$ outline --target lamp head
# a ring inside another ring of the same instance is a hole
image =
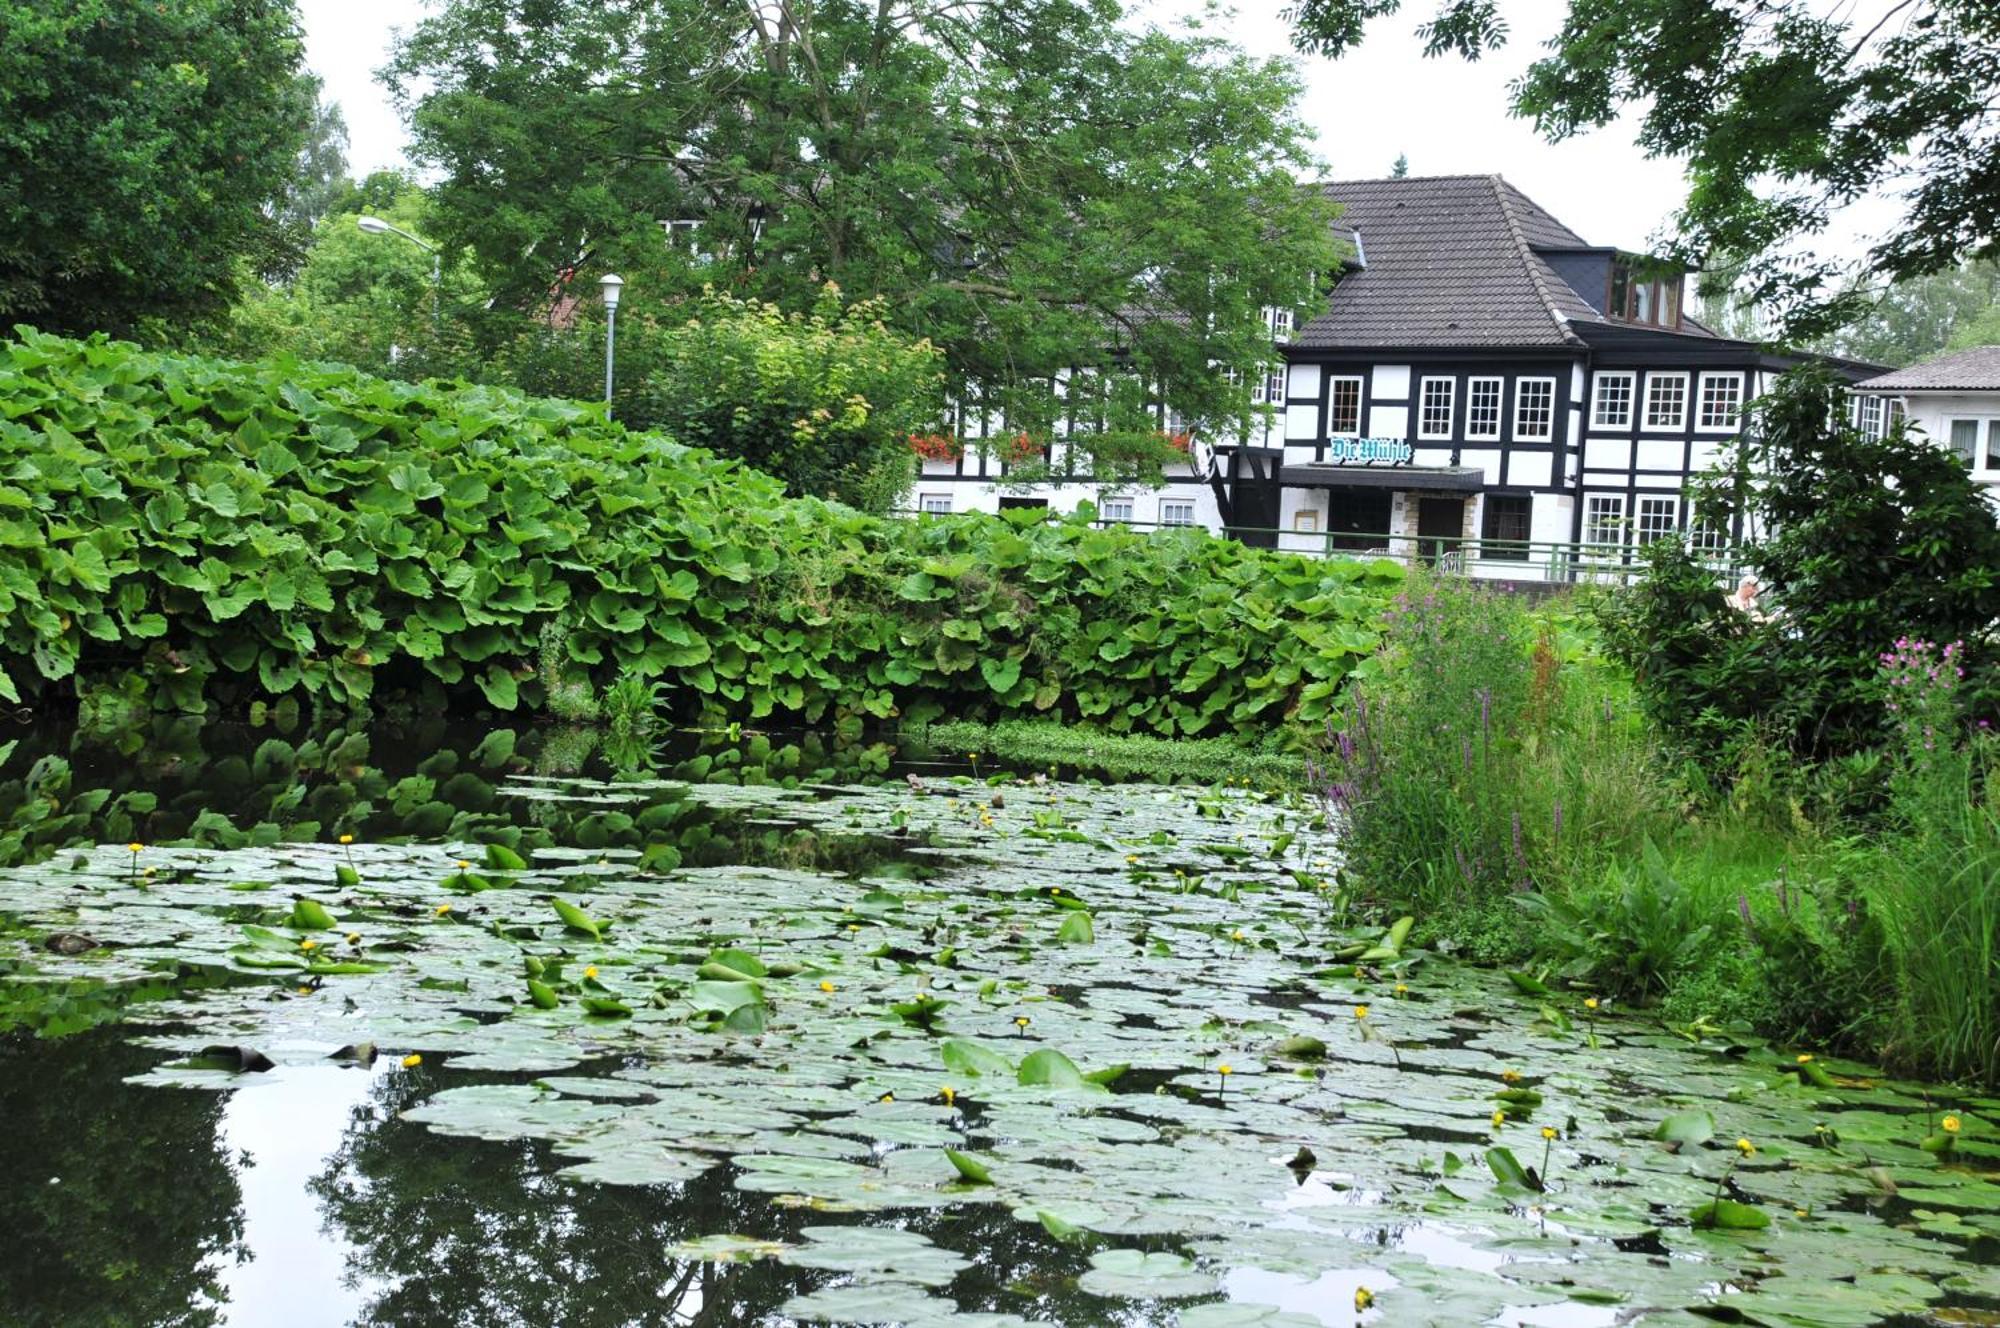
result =
[[[607,274],[600,278],[600,287],[603,303],[607,310],[614,310],[618,307],[624,282],[622,278],[614,274]]]
[[[357,227],[363,232],[373,234],[383,234],[390,233],[393,229],[390,223],[371,215],[363,215],[357,218]]]

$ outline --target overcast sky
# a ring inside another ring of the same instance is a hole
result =
[[[1507,115],[1507,83],[1520,74],[1559,25],[1566,0],[1506,0],[1501,7],[1515,34],[1507,48],[1473,65],[1452,57],[1424,60],[1413,28],[1431,10],[1426,0],[1410,0],[1403,13],[1374,21],[1360,50],[1337,62],[1298,56],[1308,84],[1304,110],[1332,179],[1386,175],[1399,154],[1407,154],[1412,174],[1500,173],[1592,243],[1641,249],[1660,230],[1682,193],[1681,163],[1644,158],[1628,122],[1554,146],[1540,140],[1530,124]],[[403,163],[404,129],[374,73],[386,60],[394,27],[411,25],[422,11],[412,0],[302,0],[309,62],[341,106],[351,133],[350,168],[357,174]],[[1289,54],[1281,0],[1247,0],[1221,30],[1255,54]],[[1160,0],[1160,16],[1193,8],[1181,0]]]

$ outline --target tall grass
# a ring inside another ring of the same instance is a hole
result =
[[[1881,936],[1887,1017],[1879,1031],[1884,1053],[1897,1063],[1928,1072],[2000,1083],[2000,804],[1992,739],[1978,734],[1965,739],[1958,698],[1958,648],[1905,639],[1883,661],[1900,748],[1890,786],[1890,833],[1847,858],[1852,880]]]
[[[1646,726],[1621,678],[1563,635],[1558,614],[1532,611],[1523,600],[1459,578],[1416,579],[1391,609],[1383,649],[1364,672],[1335,734],[1325,787],[1343,826],[1349,862],[1371,894],[1387,902],[1437,913],[1489,912],[1494,905],[1597,866],[1670,825],[1671,801],[1651,764]]]

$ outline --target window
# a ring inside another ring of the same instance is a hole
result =
[[[1950,447],[1978,473],[2000,473],[2000,418],[1953,418],[1948,425]]]
[[[1647,497],[1639,499],[1636,536],[1638,545],[1643,546],[1673,534],[1678,527],[1679,497]]]
[[[1628,428],[1632,421],[1635,375],[1632,371],[1617,372],[1601,372],[1596,375],[1592,423],[1594,428]]]
[[[1530,555],[1525,543],[1530,539],[1532,500],[1528,495],[1497,494],[1489,493],[1483,499],[1481,558],[1526,562]]]
[[[1269,402],[1274,405],[1282,405],[1286,397],[1286,383],[1287,371],[1285,365],[1279,364],[1266,376],[1266,395]]]
[[[1725,551],[1728,544],[1728,527],[1722,513],[1696,509],[1690,523],[1689,548],[1697,554],[1713,554]]]
[[[1621,321],[1673,328],[1679,326],[1683,274],[1664,270],[1656,260],[1630,257],[1618,259],[1612,266],[1607,316]]]
[[[1473,377],[1468,380],[1466,427],[1465,438],[1470,439],[1498,439],[1500,435],[1503,379],[1495,377]]]
[[[1107,498],[1103,500],[1101,514],[1104,521],[1127,523],[1132,522],[1134,509],[1132,499]]]
[[[1890,398],[1887,402],[1886,418],[1887,428],[1892,431],[1905,423],[1907,414],[1904,398]]]
[[[1865,436],[1872,438],[1880,438],[1884,431],[1884,403],[1882,398],[1877,396],[1862,396],[1858,402],[1858,427]]]
[[[1162,501],[1160,505],[1160,526],[1189,526],[1194,524],[1194,506],[1193,502],[1177,501]]]
[[[1683,373],[1648,373],[1646,383],[1645,429],[1677,431],[1685,426],[1688,386],[1687,375]]]
[[[1586,515],[1584,537],[1586,543],[1612,545],[1624,543],[1625,499],[1623,495],[1590,495],[1586,501]]]
[[[1328,397],[1328,434],[1333,435],[1357,436],[1360,432],[1360,409],[1362,380],[1358,377],[1338,377],[1330,379]]]
[[[935,515],[950,514],[952,510],[952,501],[949,493],[922,493],[919,502],[921,512]]]
[[[1265,309],[1265,320],[1273,340],[1281,342],[1290,339],[1293,323],[1292,309],[1272,307]]]
[[[1554,378],[1524,378],[1517,380],[1514,425],[1514,436],[1517,441],[1547,441],[1553,437],[1555,382]]]
[[[1449,439],[1452,433],[1455,398],[1455,380],[1448,378],[1427,378],[1422,378],[1418,436],[1422,439]]]
[[[1729,431],[1738,428],[1743,398],[1743,376],[1735,373],[1704,373],[1700,379],[1700,393],[1697,426],[1700,430]]]

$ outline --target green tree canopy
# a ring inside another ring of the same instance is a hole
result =
[[[1513,109],[1554,142],[1608,123],[1629,108],[1640,113],[1639,144],[1651,155],[1687,158],[1689,186],[1669,253],[1697,269],[1716,254],[1751,255],[1742,294],[1775,314],[1782,334],[1801,341],[1824,334],[1865,310],[1882,283],[1946,269],[1964,258],[2000,254],[2000,111],[1991,94],[2000,83],[2000,7],[1987,0],[1895,0],[1859,7],[1806,0],[1569,0],[1563,24],[1514,88]],[[1419,30],[1431,55],[1454,53],[1473,60],[1505,43],[1509,34],[1501,0],[1443,0]],[[1336,57],[1360,43],[1366,20],[1397,11],[1402,0],[1296,0],[1288,12],[1300,48]],[[1902,199],[1903,218],[1855,264],[1807,251],[1841,206],[1869,193],[1894,191]]]
[[[172,323],[215,317],[235,298],[244,255],[267,256],[278,224],[273,205],[286,193],[313,110],[310,86],[298,77],[301,43],[292,0],[162,0],[144,5],[97,0],[0,0],[0,327],[26,321],[52,330],[128,332],[148,316]]]
[[[1857,359],[1899,367],[1934,356],[1945,350],[2000,342],[2000,263],[1981,261],[1962,264],[1891,285],[1877,298],[1864,316],[1829,339],[1826,349]]]
[[[1220,370],[1270,359],[1264,307],[1306,308],[1335,260],[1326,204],[1295,183],[1309,162],[1295,76],[1282,62],[1253,60],[1214,38],[1131,31],[1112,0],[1028,0],[1008,5],[934,0],[723,6],[704,0],[657,0],[607,7],[590,0],[450,0],[400,43],[388,75],[411,114],[416,159],[437,169],[436,227],[446,245],[465,249],[503,307],[537,310],[573,275],[588,288],[607,269],[629,277],[626,310],[637,314],[714,287],[800,311],[829,279],[858,298],[881,297],[897,329],[940,346],[953,379],[997,386],[1015,426],[1051,423],[1061,408],[1048,379],[1068,366],[1118,367],[1164,392],[1189,420],[1213,424],[1246,416],[1248,392]],[[1134,396],[1109,392],[1087,422],[1138,428],[1141,420],[1104,420]]]

